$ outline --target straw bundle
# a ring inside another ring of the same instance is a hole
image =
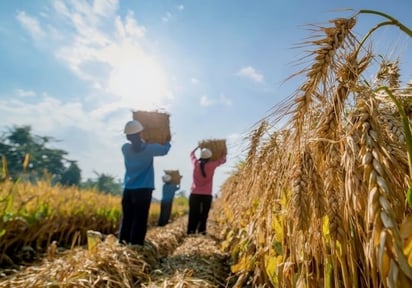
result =
[[[198,146],[201,148],[206,148],[210,149],[212,153],[212,157],[211,160],[216,161],[214,160],[218,160],[227,155],[227,151],[226,140],[224,139],[207,139],[199,142]]]
[[[171,136],[169,119],[170,115],[166,113],[162,112],[154,111],[133,111],[133,119],[139,121],[143,125],[144,129],[141,133],[142,138],[148,143],[157,143],[164,144],[170,141]]]
[[[172,183],[178,185],[180,185],[181,178],[184,176],[180,175],[179,170],[164,170],[165,174],[166,174],[170,175],[172,179],[171,182]]]

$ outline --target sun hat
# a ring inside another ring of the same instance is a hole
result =
[[[172,179],[171,175],[167,174],[166,174],[162,176],[162,180],[165,182],[170,182]]]
[[[136,120],[132,120],[127,122],[124,129],[124,133],[127,135],[135,134],[140,132],[144,130],[144,128],[140,122]]]
[[[212,153],[210,149],[206,148],[203,148],[201,149],[200,158],[204,159],[208,159],[212,157]]]

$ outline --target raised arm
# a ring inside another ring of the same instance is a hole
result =
[[[198,146],[196,147],[191,151],[190,156],[192,162],[196,161],[197,159],[195,153],[196,151],[199,147]]]
[[[218,160],[216,161],[218,161],[218,165],[222,165],[222,164],[226,163],[227,159],[225,154],[223,157]]]
[[[169,151],[171,147],[171,146],[170,142],[165,143],[167,144],[161,145],[163,144],[154,143],[147,145],[149,146],[151,151],[154,156],[161,156],[166,155]]]

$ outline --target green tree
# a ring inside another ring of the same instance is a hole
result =
[[[75,162],[65,158],[68,154],[65,150],[45,147],[52,141],[57,142],[53,137],[43,136],[32,135],[31,126],[15,126],[6,130],[0,138],[0,155],[4,156],[7,161],[7,165],[8,177],[15,179],[24,176],[25,179],[33,180],[50,175],[53,183],[62,181],[71,185],[78,185],[80,182],[80,177],[81,171]]]
[[[85,189],[95,189],[98,191],[106,194],[119,195],[122,193],[122,184],[120,180],[116,180],[113,176],[107,174],[94,172],[97,176],[98,177],[94,180],[89,178],[81,184],[81,187]]]
[[[70,163],[69,167],[65,169],[61,176],[61,178],[60,183],[67,186],[73,186],[71,185],[79,186],[81,179],[81,170],[78,166],[76,161],[69,161]]]

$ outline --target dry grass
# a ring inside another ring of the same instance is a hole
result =
[[[79,247],[69,250],[49,249],[49,254],[38,264],[16,271],[9,270],[3,271],[0,287],[122,287],[207,287],[211,288],[224,287],[228,273],[226,262],[228,257],[219,248],[219,228],[212,218],[208,226],[209,236],[186,236],[186,217],[182,217],[167,226],[153,228],[148,231],[147,240],[144,246],[126,246],[117,244],[117,238],[112,235],[101,235],[95,239],[93,247]]]

